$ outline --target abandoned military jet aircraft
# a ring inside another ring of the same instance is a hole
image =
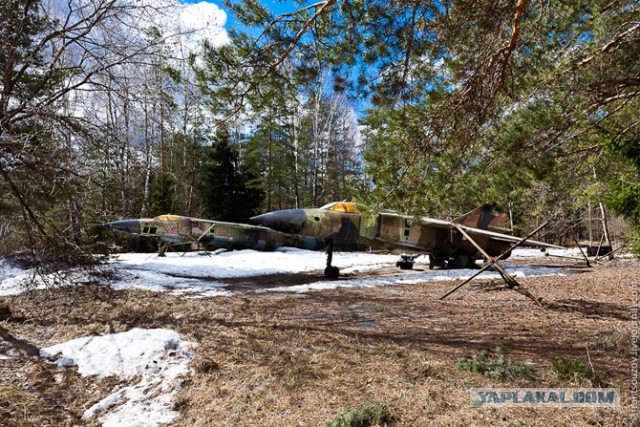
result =
[[[111,222],[103,224],[117,231],[150,237],[159,237],[165,244],[160,251],[160,255],[170,247],[200,243],[205,247],[215,249],[221,248],[228,249],[251,249],[267,251],[272,251],[283,246],[314,250],[323,250],[326,245],[325,241],[311,236],[303,236],[281,232],[269,228],[253,225],[208,220],[176,215],[162,215],[154,218],[130,219]]]
[[[294,209],[275,211],[251,218],[250,222],[275,230],[296,235],[312,236],[323,240],[337,250],[400,249],[429,254],[430,267],[463,268],[471,267],[482,256],[478,250],[456,227],[460,227],[480,245],[489,256],[497,256],[522,239],[504,233],[507,219],[505,214],[494,214],[490,205],[484,205],[450,222],[427,217],[417,218],[390,212],[367,215],[354,202],[333,202],[316,209]],[[528,240],[524,246],[546,248],[562,248],[542,242]],[[405,257],[397,264],[402,268],[412,268],[414,257]]]
[[[374,249],[400,249],[429,255],[430,267],[461,268],[469,267],[482,257],[477,248],[459,231],[458,226],[464,231],[491,256],[499,255],[521,239],[505,233],[506,216],[494,214],[487,204],[456,219],[452,222],[425,217],[419,218],[392,213],[365,214],[354,202],[334,202],[317,209],[291,209],[271,212],[251,218],[252,225],[214,221],[174,215],[163,215],[155,218],[124,220],[104,224],[117,231],[146,236],[156,236],[166,243],[161,253],[171,246],[200,243],[209,248],[272,250],[285,246],[314,250],[328,249],[328,261],[325,276],[338,278],[339,270],[331,265],[333,249],[352,251]],[[397,265],[404,269],[412,268],[416,256],[406,256]],[[528,240],[526,246],[546,248],[559,248],[546,243]]]

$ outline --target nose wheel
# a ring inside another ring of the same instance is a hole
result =
[[[415,262],[415,259],[421,255],[411,254],[403,254],[399,256],[401,259],[396,262],[396,266],[400,268],[402,270],[412,270]]]
[[[339,276],[339,268],[332,266],[333,250],[333,240],[327,240],[327,263],[324,272],[325,277],[331,279],[337,279]]]
[[[475,264],[475,259],[465,255],[453,256],[439,256],[429,255],[429,269],[432,270],[436,268],[447,269],[455,269],[472,268]]]

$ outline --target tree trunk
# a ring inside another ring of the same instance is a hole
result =
[[[603,229],[604,236],[606,244],[610,246],[611,246],[611,242],[609,234],[607,217],[606,212],[604,206],[602,202],[599,202],[599,206],[601,214],[601,218]]]

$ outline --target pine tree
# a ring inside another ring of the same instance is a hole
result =
[[[168,214],[174,212],[175,190],[176,184],[172,176],[168,173],[164,173],[159,175],[154,184],[154,188],[151,194],[152,208],[151,213],[154,215]]]
[[[257,213],[263,197],[262,190],[250,187],[249,182],[255,179],[255,175],[240,163],[238,151],[231,141],[230,133],[223,127],[217,132],[211,145],[207,148],[202,169],[203,175],[201,185],[201,190],[205,203],[205,212],[208,217],[224,221],[239,222],[246,222],[249,218]]]

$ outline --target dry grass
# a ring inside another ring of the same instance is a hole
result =
[[[379,402],[387,404],[395,426],[522,425],[533,426],[572,425],[623,425],[623,417],[629,414],[629,346],[631,281],[640,275],[640,264],[625,260],[566,277],[533,278],[521,281],[533,294],[544,297],[545,307],[540,307],[524,297],[497,284],[476,284],[465,288],[444,302],[437,299],[453,283],[447,282],[395,287],[328,291],[306,294],[250,294],[229,298],[190,299],[139,291],[112,292],[103,288],[41,292],[2,299],[11,308],[11,318],[0,323],[3,333],[2,352],[10,348],[16,357],[0,363],[0,425],[79,425],[82,412],[108,391],[116,379],[97,381],[78,376],[73,369],[50,366],[29,351],[85,335],[127,331],[134,327],[175,329],[199,344],[191,376],[185,379],[174,406],[182,413],[179,426],[316,426],[333,419],[343,409]],[[550,367],[557,356],[573,360],[586,356],[586,347],[595,370],[613,387],[622,389],[622,409],[478,409],[469,407],[469,387],[590,386],[588,379],[576,384],[561,379]],[[458,359],[494,350],[497,344],[504,344],[512,358],[535,366],[537,374],[535,383],[519,377],[505,382],[458,369]]]

